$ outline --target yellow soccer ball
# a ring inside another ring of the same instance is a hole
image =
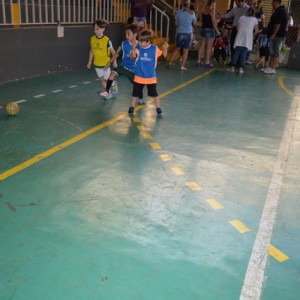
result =
[[[4,107],[4,109],[7,114],[7,115],[11,116],[15,116],[20,110],[19,105],[15,102],[8,102]]]

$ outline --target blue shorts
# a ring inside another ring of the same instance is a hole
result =
[[[192,39],[192,33],[178,33],[176,36],[176,48],[178,48],[189,49],[191,45]]]
[[[214,28],[202,28],[200,32],[200,33],[201,38],[212,39],[210,38],[215,38],[215,32]]]

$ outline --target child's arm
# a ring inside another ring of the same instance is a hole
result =
[[[90,69],[91,69],[91,68],[93,61],[93,55],[92,50],[90,50],[88,63],[87,64],[87,68]]]
[[[134,60],[136,60],[138,55],[138,50],[136,48],[136,43],[135,41],[132,45],[132,49],[129,55],[131,59],[132,58]]]
[[[167,42],[166,40],[162,46],[162,50],[163,50],[162,56],[165,58],[166,57],[168,53],[168,49],[169,45]]]
[[[116,67],[116,60],[119,56],[119,54],[118,54],[121,50],[121,46],[119,46],[116,53],[114,50],[115,49],[110,49],[114,51],[114,55],[112,51],[112,55],[113,54],[110,60],[106,65],[104,68],[105,69],[109,68],[112,63],[113,63],[114,67]]]

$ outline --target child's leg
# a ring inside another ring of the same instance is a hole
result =
[[[221,51],[221,55],[224,63],[225,61],[226,63],[226,52],[225,48],[222,48]]]
[[[133,114],[134,113],[134,109],[136,102],[138,98],[142,92],[143,90],[144,84],[142,84],[134,82],[133,85],[133,89],[132,93],[131,104],[128,111],[129,114]]]
[[[108,79],[106,84],[106,88],[105,88],[108,93],[110,92],[110,89],[115,78],[117,77],[118,73],[114,71],[112,71]]]
[[[106,88],[107,80],[106,80],[102,77],[103,78],[99,78],[100,84],[101,84],[103,88]]]
[[[157,84],[149,84],[147,85],[148,91],[148,95],[151,97],[153,97],[156,108],[157,114],[159,116],[161,116],[163,113],[160,106],[160,100],[158,96],[157,89]]]

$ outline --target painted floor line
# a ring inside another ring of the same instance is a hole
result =
[[[37,99],[43,97],[47,95],[44,94],[40,94],[38,95],[32,96]]]
[[[119,115],[86,131],[58,145],[37,155],[26,161],[0,174],[0,181],[4,180],[13,175],[48,157],[65,148],[81,140],[86,137],[107,127],[128,116],[127,112]],[[160,95],[161,99],[174,92],[208,75],[215,70],[211,70],[197,76],[190,80]],[[135,112],[145,107],[145,105],[141,105],[135,108]],[[33,97],[37,98],[45,96],[45,94],[41,94]],[[153,103],[153,99],[147,100],[147,104]]]
[[[283,178],[287,164],[290,145],[292,141],[292,137],[297,109],[300,97],[288,90],[284,84],[282,77],[278,76],[278,82],[280,86],[289,96],[293,96],[293,98],[287,118],[283,135],[281,141],[272,176],[262,214],[258,230],[247,269],[243,285],[240,296],[240,300],[259,300],[261,296],[266,265],[268,257],[268,252],[274,225]]]
[[[281,251],[274,246],[272,245],[270,245],[268,249],[268,254],[274,258],[279,262],[280,262],[280,263],[285,261],[289,259],[289,257]]]
[[[27,101],[28,100],[22,99],[15,102],[17,103],[20,104],[18,103],[23,103]]]

